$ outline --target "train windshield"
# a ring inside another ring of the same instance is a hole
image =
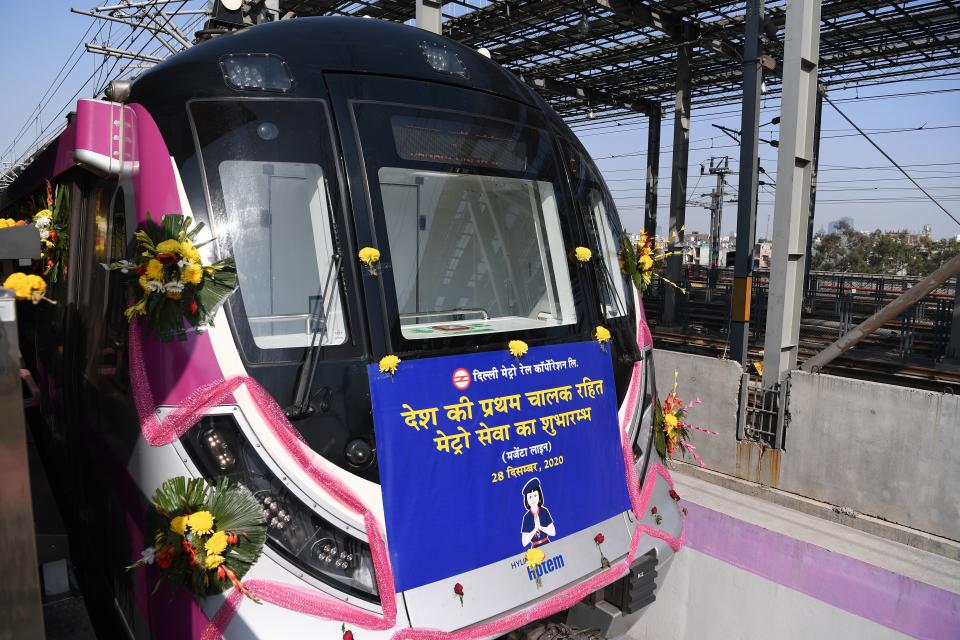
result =
[[[558,209],[559,180],[549,139],[542,129],[463,113],[397,105],[363,104],[358,106],[358,121],[363,139],[389,142],[365,146],[365,157],[381,201],[401,334],[404,339],[412,340],[470,333],[490,333],[544,328],[575,324],[577,317]]]
[[[240,332],[247,352],[258,350],[301,349],[309,345],[313,333],[322,327],[323,345],[343,344],[347,338],[340,291],[337,282],[330,196],[322,151],[330,146],[327,123],[322,103],[311,101],[218,100],[193,102],[190,108],[202,154],[214,214],[213,226],[222,250],[234,257],[237,266],[242,312],[234,308],[234,316],[247,319]]]

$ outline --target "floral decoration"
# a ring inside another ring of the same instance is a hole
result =
[[[526,562],[530,570],[534,572],[536,584],[538,588],[542,587],[542,578],[536,571],[537,567],[545,560],[546,556],[543,550],[536,547],[532,547],[525,552]]]
[[[205,243],[195,244],[195,239],[204,226],[202,222],[194,225],[191,218],[177,215],[165,215],[159,225],[148,216],[146,222],[135,234],[136,254],[133,260],[121,260],[106,267],[127,274],[137,299],[125,312],[128,321],[143,315],[148,331],[155,332],[161,341],[168,341],[174,338],[186,339],[184,320],[198,330],[210,323],[220,305],[234,291],[237,281],[236,270],[232,257],[208,265],[203,261],[198,250]]]
[[[602,326],[597,326],[594,333],[594,337],[600,345],[602,350],[606,350],[606,345],[611,339],[611,335],[610,331],[606,328]]]
[[[260,506],[250,491],[238,484],[230,484],[225,478],[214,485],[201,478],[174,477],[164,482],[152,497],[153,512],[150,517],[155,521],[154,544],[143,551],[140,558],[129,569],[154,564],[161,570],[161,580],[166,579],[200,597],[216,594],[234,586],[250,597],[256,600],[239,581],[259,558],[266,538],[267,526]]]
[[[463,604],[464,594],[464,589],[462,584],[458,582],[454,586],[453,590],[456,597],[458,597],[462,608]]]
[[[518,340],[511,340],[508,344],[508,348],[511,355],[518,359],[523,357],[528,351],[528,345],[524,341]]]
[[[599,533],[595,536],[594,541],[600,553],[601,568],[605,569],[611,566],[609,561],[603,553],[601,546],[605,539],[604,535],[601,533]]]
[[[687,412],[701,403],[699,399],[685,405],[678,392],[678,378],[679,372],[675,372],[673,387],[661,405],[656,405],[654,415],[654,444],[660,458],[665,461],[671,460],[678,449],[684,457],[689,452],[701,466],[705,466],[704,462],[696,452],[694,446],[689,442],[690,430],[696,430],[714,435],[719,433],[686,422]]]
[[[654,505],[649,512],[654,516],[654,519],[657,525],[661,524],[663,518],[661,514],[658,513],[658,508]]]
[[[676,502],[679,502],[680,498],[679,494],[674,490],[672,488],[669,492],[670,497]]]
[[[358,253],[358,257],[361,263],[365,265],[370,274],[376,276],[378,273],[376,266],[379,262],[380,258],[380,252],[378,249],[371,247],[363,247]]]
[[[399,357],[391,354],[380,359],[379,364],[379,371],[382,373],[389,374],[392,378],[395,374],[401,361]]]
[[[68,226],[67,213],[69,209],[65,201],[67,192],[66,186],[58,185],[55,189],[48,180],[46,184],[45,208],[38,211],[33,217],[33,223],[40,235],[41,247],[40,259],[41,265],[41,275],[52,283],[57,282],[60,276],[66,273],[66,249],[68,245],[67,230]]]
[[[642,231],[639,240],[634,244],[625,234],[622,239],[619,257],[622,271],[627,275],[642,294],[651,283],[655,275],[665,282],[679,289],[682,293],[686,293],[685,289],[663,276],[662,272],[669,256],[683,254],[682,250],[670,247],[664,242],[657,242],[647,235],[646,231]],[[679,241],[679,235],[674,231],[673,236],[675,241]]]
[[[26,222],[23,220],[15,220],[11,218],[0,218],[0,229],[12,227],[16,227],[25,226]]]
[[[342,636],[342,640],[354,640],[354,635],[351,629],[349,631],[343,623],[341,627]]]
[[[575,257],[578,262],[583,263],[589,262],[592,258],[592,252],[589,248],[581,246],[575,247],[574,253]]]
[[[56,304],[56,302],[45,297],[47,285],[42,277],[32,274],[25,274],[21,272],[15,272],[6,278],[3,284],[3,288],[8,288],[13,290],[17,299],[30,301],[34,304],[38,304],[42,300]]]

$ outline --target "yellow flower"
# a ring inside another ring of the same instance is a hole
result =
[[[520,358],[525,355],[528,351],[528,346],[525,342],[518,340],[511,340],[508,344],[508,348],[511,354],[515,357]]]
[[[17,272],[10,275],[3,283],[3,288],[8,288],[13,290],[17,299],[27,300],[31,300],[36,303],[44,296],[47,288],[46,282],[39,276]]]
[[[647,272],[653,268],[653,259],[648,255],[641,255],[638,261],[641,271]]]
[[[164,265],[156,259],[151,259],[148,263],[146,269],[146,277],[151,280],[163,280],[163,271]]]
[[[156,247],[156,253],[159,254],[163,253],[176,254],[180,254],[181,250],[181,244],[177,240],[169,239],[159,243]]]
[[[183,259],[193,263],[200,263],[200,255],[198,250],[196,249],[191,241],[187,240],[180,243],[180,253]]]
[[[225,560],[223,556],[214,554],[212,555],[207,555],[205,559],[205,565],[206,569],[211,570],[216,568],[222,564]]]
[[[578,246],[575,250],[575,256],[578,261],[584,263],[590,261],[592,257],[592,252],[589,248]]]
[[[597,341],[601,343],[608,342],[611,338],[611,334],[609,330],[602,326],[597,326],[595,330],[594,336]]]
[[[33,216],[35,220],[39,218],[45,217],[52,218],[52,212],[48,209],[44,209],[39,211]]]
[[[536,568],[545,558],[545,554],[540,548],[533,547],[526,551],[526,559],[528,566],[532,569]]]
[[[182,281],[188,284],[197,285],[201,283],[203,279],[203,270],[199,265],[191,263],[187,265],[182,269],[181,274]]]
[[[396,355],[386,355],[379,362],[379,369],[381,373],[389,373],[391,376],[395,374],[401,361]]]
[[[671,439],[676,437],[679,421],[676,415],[670,413],[664,414],[664,425],[665,425],[667,434]]]
[[[179,535],[183,536],[186,528],[187,522],[187,516],[177,516],[170,520],[170,531],[171,531]]]
[[[224,531],[216,531],[205,543],[204,548],[207,554],[219,554],[223,552],[228,544],[227,535]]]
[[[370,247],[363,247],[358,253],[358,257],[361,262],[369,267],[378,262],[380,258],[380,252],[376,248]]]
[[[213,529],[214,517],[209,511],[199,511],[188,516],[187,523],[190,527],[193,533],[200,535],[205,535],[210,533]]]

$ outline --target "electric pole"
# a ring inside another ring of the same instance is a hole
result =
[[[710,254],[710,268],[708,285],[710,290],[716,287],[718,276],[722,215],[725,181],[726,175],[730,172],[729,165],[729,157],[725,156],[721,158],[710,157],[708,170],[701,164],[701,175],[716,175],[717,183],[713,191],[709,194],[711,198],[711,203],[710,207],[711,215],[710,231],[711,235]]]

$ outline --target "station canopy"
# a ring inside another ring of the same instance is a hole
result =
[[[691,93],[693,107],[735,103],[741,101],[742,57],[746,2],[690,0],[654,3],[635,0],[458,0],[443,3],[442,34],[472,47],[489,49],[493,59],[534,86],[568,122],[619,117],[628,112],[647,112],[654,104],[670,111],[675,99],[678,51],[685,47],[689,55],[692,82]],[[819,81],[832,90],[938,76],[960,67],[960,6],[953,0],[908,1],[822,0]],[[415,19],[415,0],[280,0],[281,16],[353,15],[405,22]],[[786,12],[785,0],[767,1],[764,24],[765,82],[770,92],[778,92]]]

